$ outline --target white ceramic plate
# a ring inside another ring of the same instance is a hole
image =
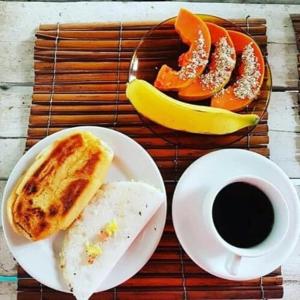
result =
[[[172,211],[174,227],[178,238],[184,249],[193,261],[208,272],[222,278],[233,280],[245,280],[257,278],[271,272],[283,263],[291,253],[295,247],[300,234],[299,210],[299,202],[296,190],[287,176],[278,166],[268,159],[260,155],[249,151],[236,149],[227,149],[213,152],[198,159],[186,170],[180,179],[174,193]],[[231,178],[246,175],[251,175],[260,177],[272,183],[280,190],[286,201],[290,212],[290,225],[287,233],[280,245],[269,253],[263,256],[252,258],[242,258],[239,271],[236,275],[229,274],[225,266],[230,254],[227,249],[220,246],[212,237],[207,234],[202,225],[201,214],[201,200],[212,185],[218,185]]]
[[[45,138],[35,145],[18,161],[11,174],[4,190],[2,205],[2,220],[5,237],[9,247],[13,255],[26,272],[28,272],[32,277],[51,288],[65,292],[69,292],[60,274],[57,261],[58,254],[61,248],[63,233],[61,232],[47,239],[36,242],[32,242],[27,240],[13,231],[8,221],[6,213],[6,202],[17,180],[32,162],[38,153],[56,139],[66,133],[76,128],[71,128],[56,133]],[[114,150],[114,158],[108,174],[106,182],[122,180],[138,180],[152,185],[159,189],[165,193],[165,189],[162,177],[156,165],[150,156],[140,145],[130,138],[125,135],[113,130],[100,127],[86,126],[88,127],[75,127],[78,129],[88,130],[108,144]],[[167,203],[166,198],[164,203],[141,232],[126,253],[117,264],[106,279],[101,284],[98,291],[103,291],[115,287],[130,278],[142,268],[152,255],[156,248],[163,232],[166,218]]]

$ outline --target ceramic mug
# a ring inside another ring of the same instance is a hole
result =
[[[216,186],[209,190],[204,199],[203,204],[203,217],[208,231],[215,239],[218,243],[229,251],[229,254],[225,267],[230,274],[234,275],[238,274],[241,260],[245,257],[256,257],[264,255],[276,248],[281,242],[287,233],[289,226],[289,213],[287,205],[280,191],[271,183],[261,178],[253,176],[238,176],[231,179]],[[250,248],[241,248],[231,245],[220,236],[214,224],[212,211],[214,202],[217,195],[224,187],[235,182],[242,182],[247,183],[256,187],[260,190],[265,193],[273,207],[274,215],[274,223],[271,231],[264,241]]]

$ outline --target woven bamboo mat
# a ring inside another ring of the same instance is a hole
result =
[[[298,51],[297,58],[298,79],[298,103],[300,103],[300,14],[291,14],[290,16],[291,18],[295,34],[296,43]]]
[[[108,291],[94,295],[91,299],[163,299],[248,299],[281,298],[283,293],[282,278],[280,268],[268,275],[256,280],[237,282],[220,279],[209,274],[194,264],[184,252],[175,235],[170,215],[172,194],[178,178],[186,168],[197,158],[213,150],[203,149],[189,145],[176,148],[161,136],[155,134],[144,124],[126,98],[125,91],[131,56],[141,38],[154,23],[115,23],[107,24],[95,23],[83,24],[41,25],[36,34],[34,57],[35,82],[26,147],[29,148],[45,136],[64,128],[81,125],[93,125],[113,128],[133,138],[145,148],[155,160],[162,173],[168,194],[168,213],[167,224],[161,241],[154,255],[142,270],[135,276],[120,286]],[[40,284],[19,268],[18,273],[18,299],[74,299],[71,295],[58,292]],[[267,113],[258,125],[251,133],[235,142],[231,147],[238,147],[253,151],[269,157]],[[260,45],[265,55],[267,55],[266,23],[264,19],[248,19],[247,25],[245,20],[232,20],[250,32]],[[157,37],[156,43],[165,43],[165,31],[160,31]],[[143,51],[154,51],[151,42]]]
[[[299,51],[300,53],[300,14],[291,14],[290,16],[291,18],[293,27],[295,32],[296,44]],[[298,57],[299,59],[299,56]]]

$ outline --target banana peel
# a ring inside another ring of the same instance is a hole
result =
[[[239,114],[231,112],[225,109],[196,105],[179,101],[174,99],[163,93],[149,83],[143,80],[135,79],[127,84],[126,93],[127,97],[138,112],[154,122],[171,129],[201,134],[218,135],[222,135],[232,133],[246,127],[256,125],[259,121],[259,117],[255,114]]]

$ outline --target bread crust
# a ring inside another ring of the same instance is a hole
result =
[[[90,132],[77,130],[69,133],[60,138],[47,147],[38,155],[33,163],[25,173],[18,181],[9,198],[7,204],[7,212],[9,221],[14,231],[22,235],[31,240],[39,240],[45,238],[59,230],[68,228],[70,225],[78,216],[102,184],[112,160],[113,154],[111,149]]]

